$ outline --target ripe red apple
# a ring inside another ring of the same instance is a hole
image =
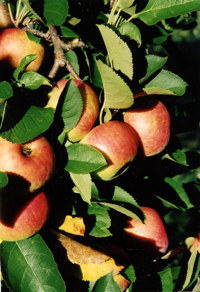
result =
[[[13,26],[13,24],[11,20],[7,6],[5,2],[2,3],[1,1],[0,6],[0,29],[1,29],[7,28]]]
[[[93,89],[87,84],[85,82],[78,80],[73,80],[79,89],[83,99],[83,104],[84,108],[83,109],[82,114],[77,124],[73,129],[68,132],[68,137],[70,141],[75,142],[79,141],[90,131],[94,124],[99,114],[99,101],[97,96]],[[64,79],[59,81],[50,93],[49,96],[49,100],[47,106],[47,107],[51,107],[56,108],[57,104],[58,104],[59,98],[65,86],[69,79]]]
[[[113,120],[99,125],[93,128],[80,142],[80,143],[89,145],[94,147],[101,151],[104,155],[107,160],[108,164],[104,167],[96,171],[95,174],[100,178],[104,180],[110,180],[116,177],[124,172],[130,165],[130,164],[134,159],[137,154],[138,148],[138,140],[137,135],[133,129],[127,124],[117,120]]]
[[[164,224],[160,216],[156,210],[152,208],[148,207],[141,207],[146,217],[145,221],[144,223],[132,218],[127,221],[127,227],[124,228],[124,230],[129,237],[130,238],[134,239],[141,244],[146,247],[149,247],[161,253],[165,253],[168,247],[168,238]]]
[[[152,99],[148,97],[148,98],[138,100],[138,105],[134,106],[132,109],[128,110],[124,113],[124,121],[133,127],[136,131],[139,137],[142,151],[145,156],[152,156],[157,154],[164,150],[167,145],[169,141],[170,135],[170,116],[168,111],[164,104],[161,101]]]
[[[13,180],[16,184],[14,186],[17,192],[17,183],[24,188],[32,192],[42,187],[50,178],[53,172],[55,163],[55,156],[52,147],[45,137],[38,137],[33,140],[23,144],[15,144],[8,141],[1,137],[0,138],[0,171],[5,172],[8,174],[11,185]]]
[[[23,57],[30,54],[36,54],[37,56],[35,60],[28,65],[27,70],[28,71],[37,71],[40,67],[43,61],[45,52],[44,47],[40,44],[33,41],[29,39],[25,31],[22,30],[17,28],[9,28],[2,30],[0,33],[0,64],[8,65],[14,68],[18,67]]]
[[[21,240],[31,236],[40,230],[45,224],[49,214],[49,202],[46,193],[43,191],[36,194],[33,194],[29,196],[25,195],[23,198],[15,196],[5,198],[1,198],[1,205],[2,211],[0,217],[0,240],[13,241]]]

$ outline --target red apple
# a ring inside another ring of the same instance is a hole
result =
[[[50,178],[54,170],[55,158],[54,152],[50,144],[45,137],[38,137],[33,140],[23,144],[15,144],[8,141],[0,137],[0,171],[8,173],[9,179],[12,185],[12,181],[18,182],[25,186],[30,192],[32,192],[42,187]],[[17,188],[17,183],[15,187]]]
[[[124,121],[133,127],[136,131],[139,137],[142,151],[145,156],[152,156],[157,154],[164,150],[167,145],[169,141],[170,135],[170,116],[168,111],[164,104],[160,101],[148,98],[143,99],[145,100],[138,100],[138,106],[133,107],[132,109],[128,110],[124,113]]]
[[[18,67],[23,57],[30,54],[36,54],[37,56],[35,60],[28,65],[27,70],[28,71],[37,71],[40,67],[43,61],[45,52],[44,47],[40,44],[33,41],[29,39],[25,31],[22,30],[17,28],[9,28],[2,30],[0,33],[0,64],[2,64],[9,65],[14,68]]]
[[[127,221],[127,227],[123,229],[129,237],[130,238],[134,239],[141,244],[147,247],[153,248],[155,250],[161,253],[165,253],[168,247],[168,238],[164,224],[160,216],[156,210],[149,207],[141,207],[146,217],[145,221],[144,223],[132,218]]]
[[[70,141],[75,142],[79,141],[90,131],[94,124],[99,114],[99,102],[98,98],[96,94],[91,87],[84,82],[79,80],[73,80],[79,89],[83,99],[83,104],[84,108],[83,109],[82,114],[77,124],[73,129],[68,132],[68,137]],[[68,81],[68,79],[64,79],[59,81],[50,93],[49,96],[49,101],[47,105],[47,107],[51,107],[56,108],[57,104],[58,104],[59,98],[65,86]]]
[[[18,198],[17,196],[12,196],[12,198],[1,198],[1,206],[2,210],[0,218],[0,240],[13,241],[21,240],[31,236],[41,229],[45,224],[49,214],[49,202],[46,193],[42,191],[36,194],[31,195]]]
[[[96,148],[103,153],[107,160],[108,165],[96,171],[95,174],[100,178],[104,180],[110,180],[116,177],[124,172],[130,165],[130,164],[134,159],[137,154],[138,148],[138,140],[137,135],[133,129],[127,124],[117,120],[113,120],[99,125],[93,128],[79,143],[86,144],[92,146]]]
[[[0,29],[1,29],[7,28],[13,26],[13,24],[11,20],[7,6],[5,2],[2,3],[1,1],[0,6]]]
[[[195,248],[197,248],[197,251],[200,255],[200,231],[197,236],[198,237],[195,237],[193,242],[190,248],[191,253],[194,249]]]

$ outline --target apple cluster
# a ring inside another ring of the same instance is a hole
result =
[[[73,81],[79,90],[82,97],[83,104],[83,108],[81,116],[76,126],[67,133],[68,140],[73,143],[76,142],[94,147],[102,153],[106,159],[107,165],[99,169],[93,173],[94,176],[105,181],[114,179],[122,174],[127,170],[138,154],[146,157],[156,155],[163,151],[169,142],[170,134],[170,116],[168,110],[160,100],[153,97],[143,97],[137,98],[133,107],[124,111],[121,119],[112,119],[109,121],[98,124],[97,120],[99,116],[100,104],[98,96],[92,88],[83,81],[74,79]],[[0,171],[7,173],[10,182],[15,182],[7,185],[7,199],[4,191],[1,195],[3,204],[7,204],[11,197],[11,209],[14,209],[13,216],[5,214],[1,214],[0,229],[1,239],[8,240],[19,240],[28,237],[36,232],[43,226],[47,219],[49,211],[49,205],[47,197],[42,188],[47,181],[51,178],[53,171],[55,162],[55,158],[52,147],[44,137],[39,137],[24,144],[14,144],[0,137]],[[1,66],[16,68],[20,63],[23,57],[30,54],[36,54],[36,59],[27,66],[26,71],[37,71],[43,63],[45,52],[44,46],[29,39],[25,31],[12,27],[5,27],[2,22],[0,34],[0,62]],[[155,238],[155,244],[160,252],[164,252],[168,246],[166,233],[158,214],[146,207],[143,208],[146,215],[146,224],[136,222],[132,219],[129,226],[124,230],[129,234],[145,237]],[[57,108],[60,97],[69,79],[62,79],[55,84],[48,95],[48,101],[45,107]],[[158,222],[158,226],[150,235],[152,228],[153,222]],[[159,237],[164,238],[160,244]],[[16,203],[15,192],[18,194]],[[9,185],[14,185],[14,188],[10,188]],[[139,230],[144,233],[141,234],[136,230]],[[13,51],[13,47],[19,48]],[[143,224],[142,227],[138,224]]]
[[[52,147],[45,137],[40,136],[34,139],[23,144],[15,144],[1,137],[0,138],[0,171],[6,173],[8,177],[8,185],[1,189],[0,198],[1,202],[0,227],[0,240],[15,241],[27,238],[39,231],[45,224],[49,214],[50,207],[47,195],[43,188],[46,183],[52,176],[55,164],[55,155]]]

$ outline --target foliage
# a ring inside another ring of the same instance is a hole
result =
[[[197,76],[199,70],[194,73],[195,61],[190,65],[188,60],[190,53],[182,51],[181,42],[176,40],[185,32],[190,36],[194,30],[200,26],[199,15],[200,5],[199,0],[173,0],[157,1],[151,0],[141,1],[127,0],[77,1],[69,0],[55,1],[51,0],[35,1],[21,0],[21,9],[27,9],[31,27],[43,32],[47,32],[49,25],[54,25],[62,38],[68,45],[82,40],[86,45],[66,52],[67,59],[81,79],[92,87],[99,97],[101,108],[97,124],[116,119],[122,120],[123,111],[134,105],[136,99],[141,95],[156,95],[166,104],[172,119],[172,130],[170,142],[163,152],[153,157],[146,158],[138,157],[125,173],[112,181],[106,182],[97,180],[93,173],[108,163],[100,151],[89,146],[68,141],[67,132],[77,124],[83,109],[79,92],[72,82],[67,85],[57,109],[46,107],[49,92],[56,81],[65,78],[74,79],[73,73],[61,67],[54,78],[49,78],[49,72],[54,63],[53,46],[46,41],[46,49],[50,54],[39,72],[25,72],[26,66],[35,59],[35,55],[26,56],[18,67],[10,75],[1,77],[0,88],[0,136],[14,143],[24,143],[42,134],[47,137],[54,147],[57,161],[56,171],[52,179],[46,186],[52,206],[50,217],[44,229],[32,237],[18,242],[2,242],[1,252],[2,260],[3,289],[7,287],[12,291],[85,291],[90,292],[121,291],[107,265],[105,260],[112,261],[111,267],[123,266],[121,274],[131,283],[127,291],[141,291],[156,290],[164,292],[179,291],[197,291],[200,263],[197,250],[190,251],[191,244],[187,245],[187,238],[197,236],[199,229],[199,166],[198,133],[199,87]],[[165,222],[170,242],[168,253],[156,256],[134,246],[130,246],[123,237],[123,224],[129,216],[144,221],[145,217],[140,207],[146,205],[157,209]],[[0,188],[8,184],[8,176],[0,171]],[[96,269],[99,262],[106,267],[98,280]],[[83,219],[80,221],[70,220],[70,228],[64,228],[66,217]],[[83,279],[83,268],[87,263],[91,269]],[[7,1],[15,13],[17,1]],[[74,229],[79,231],[72,236],[67,232]],[[82,252],[82,258],[75,257],[78,250]],[[93,247],[90,262],[88,247]],[[103,251],[98,257],[94,250]],[[103,257],[109,254],[109,260]]]

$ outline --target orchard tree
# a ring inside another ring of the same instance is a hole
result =
[[[200,0],[153,1],[115,0],[62,0],[58,1],[48,0],[12,0],[0,2],[0,200],[1,204],[0,223],[2,286],[3,291],[21,292],[50,291],[116,292],[121,291],[199,291],[200,254],[199,145],[199,87],[200,77],[199,64]]]

